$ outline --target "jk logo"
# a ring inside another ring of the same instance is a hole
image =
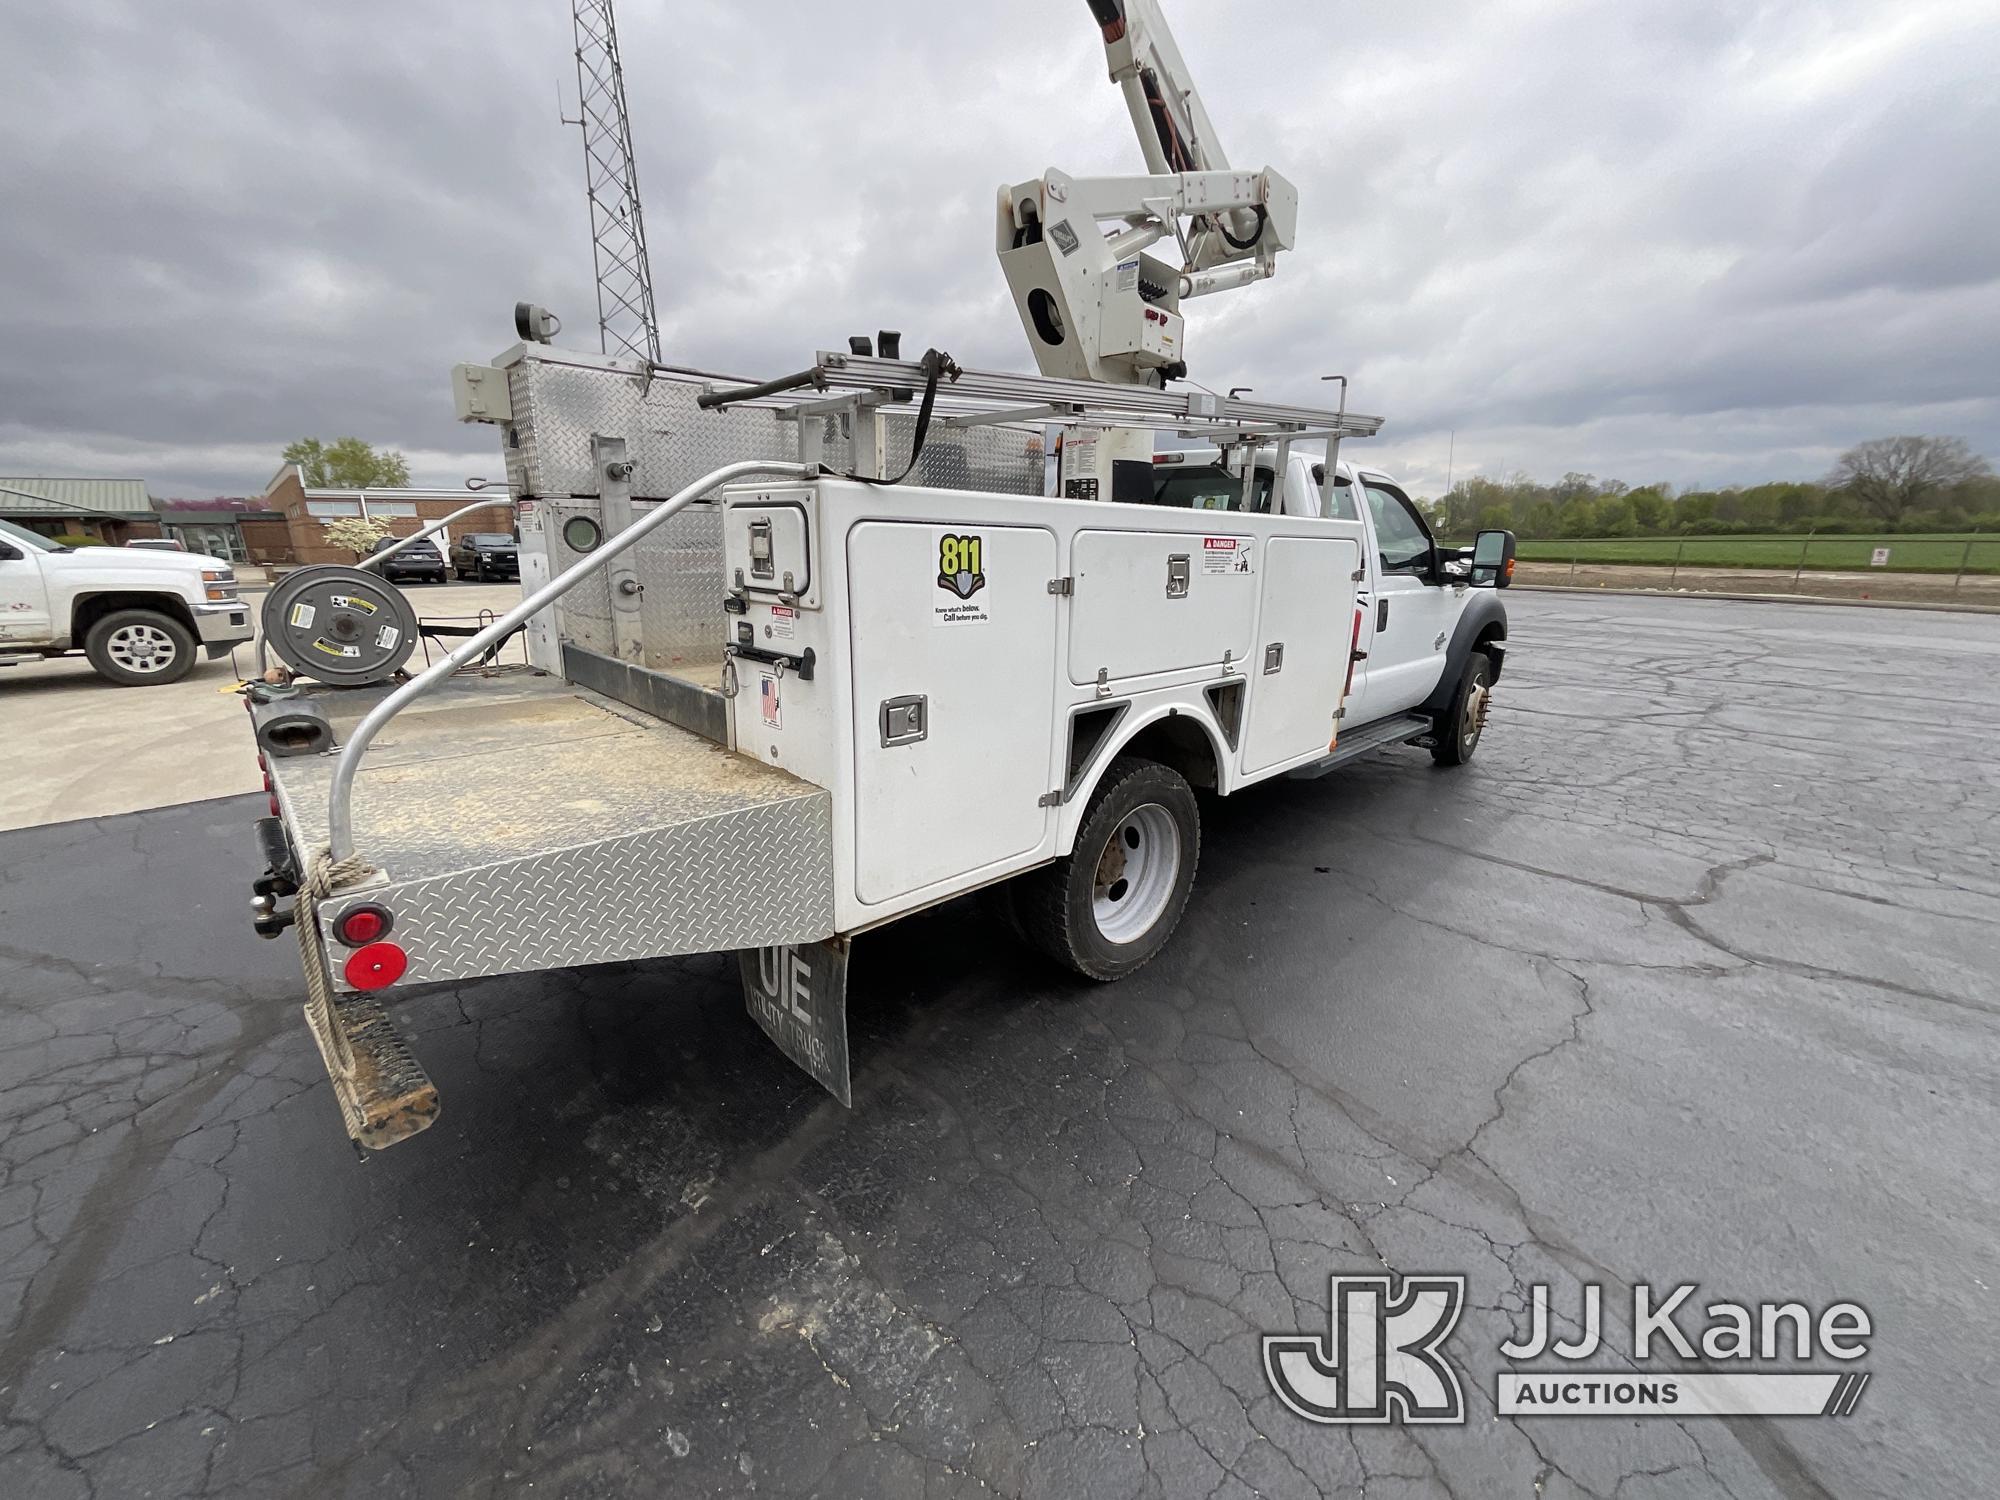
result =
[[[1296,1414],[1314,1423],[1464,1423],[1463,1397],[1457,1374],[1436,1352],[1462,1315],[1466,1289],[1465,1276],[1417,1275],[1402,1277],[1400,1295],[1392,1297],[1392,1278],[1386,1275],[1332,1276],[1330,1331],[1323,1335],[1266,1335],[1262,1342],[1267,1377],[1280,1400]]]

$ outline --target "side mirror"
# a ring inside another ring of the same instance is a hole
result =
[[[0,542],[0,560],[11,561],[17,561],[22,559],[23,555],[15,546],[5,542]]]
[[[1474,586],[1504,588],[1511,586],[1516,560],[1516,538],[1510,530],[1488,530],[1477,534],[1472,552],[1470,581]]]

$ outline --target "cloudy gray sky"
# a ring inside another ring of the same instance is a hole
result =
[[[1234,162],[1279,167],[1301,187],[1301,240],[1274,282],[1192,306],[1188,345],[1196,380],[1312,400],[1321,373],[1352,375],[1355,405],[1390,418],[1371,452],[1427,493],[1442,489],[1452,430],[1459,472],[1595,473],[1686,484],[1817,476],[1850,441],[1903,430],[1960,434],[2000,459],[2000,3],[1990,0],[1752,4],[1734,0],[1168,0],[1170,15]],[[448,366],[506,346],[513,300],[532,296],[595,337],[578,139],[556,123],[557,90],[575,103],[564,0],[75,1],[0,7],[0,472],[137,475],[162,496],[258,492],[293,436],[353,434],[405,450],[422,481],[496,471],[490,431],[451,420]],[[982,367],[1033,368],[992,251],[992,191],[1052,166],[1083,174],[1142,170],[1082,0],[621,0],[620,18],[664,339],[672,358],[750,373],[788,371],[850,332],[892,325]]]

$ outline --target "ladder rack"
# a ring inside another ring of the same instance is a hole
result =
[[[1384,419],[1363,414],[1232,399],[1197,390],[1176,391],[1001,372],[965,370],[938,383],[935,399],[936,420],[942,425],[961,427],[1043,421],[1168,430],[1184,436],[1228,438],[1234,440],[1367,437],[1379,432]],[[879,399],[906,401],[921,395],[929,380],[921,362],[821,350],[812,368],[778,380],[736,389],[712,383],[703,390],[703,406],[719,406],[769,398],[788,390],[872,393]]]

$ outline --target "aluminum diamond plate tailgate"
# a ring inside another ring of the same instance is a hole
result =
[[[457,683],[392,721],[359,771],[354,801],[357,851],[382,873],[377,881],[339,893],[324,913],[330,925],[347,904],[366,899],[391,913],[395,943],[409,955],[405,985],[663,956],[819,941],[834,935],[830,796],[825,790],[589,693],[546,679]],[[272,761],[281,806],[300,849],[324,847],[332,756]],[[338,737],[372,705],[376,695],[352,692],[326,700]],[[328,935],[335,985],[346,989],[342,948]]]

